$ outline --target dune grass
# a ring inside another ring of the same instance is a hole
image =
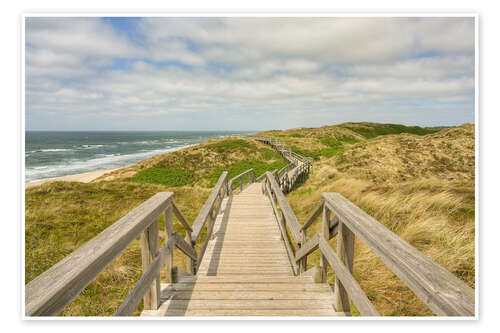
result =
[[[376,130],[377,137],[367,139],[370,133],[348,128],[379,126],[370,123],[352,124],[262,133],[276,136],[297,149],[317,155],[312,173],[305,183],[286,196],[299,220],[303,222],[320,201],[322,192],[339,192],[379,221],[471,286],[475,287],[474,226],[475,201],[474,182],[474,127],[470,125],[445,129],[421,136],[422,132],[417,129],[415,134],[387,134],[388,129]],[[26,258],[25,267],[27,283],[157,192],[170,191],[175,193],[174,199],[189,221],[193,221],[222,171],[228,170],[230,178],[252,167],[258,175],[265,171],[277,169],[286,164],[281,157],[267,146],[245,138],[230,138],[216,140],[168,154],[162,154],[104,176],[92,183],[54,182],[26,189]],[[112,315],[139,279],[141,273],[140,242],[136,240],[66,308],[61,315],[100,316]],[[432,314],[423,303],[357,239],[355,249],[355,277],[381,314],[411,316]],[[185,256],[175,251],[175,265],[185,268]],[[319,263],[317,251],[309,257],[309,268]],[[309,236],[318,231],[320,222],[316,221],[309,231]],[[160,238],[163,243],[165,235],[163,222],[160,217]],[[392,131],[414,131],[403,127],[388,127]],[[174,222],[174,230],[184,235],[180,223]],[[332,154],[323,152],[328,149],[335,150]],[[329,271],[329,282],[334,274]]]
[[[367,141],[364,145],[352,146],[339,155],[316,162],[311,176],[301,187],[286,196],[300,221],[304,222],[320,201],[322,192],[338,192],[397,234],[473,288],[475,287],[475,198],[473,126],[467,125],[423,136],[408,135],[381,137]],[[360,241],[356,238],[354,276],[382,316],[411,316],[432,315],[431,311]],[[319,254],[318,250],[309,257],[308,268],[319,264]],[[319,217],[309,231],[309,237],[319,231],[321,222]],[[445,165],[440,164],[444,156],[448,160]],[[329,281],[333,281],[333,274],[330,270]],[[429,168],[437,164],[440,168]],[[429,145],[422,149],[421,144]]]
[[[225,170],[229,170],[231,177],[253,167],[257,173],[273,170],[286,164],[279,154],[264,145],[249,139],[237,139],[230,138],[214,140],[180,151],[156,156],[98,179],[93,183],[64,182],[52,182],[26,189],[26,233],[25,284],[32,280],[156,193],[163,191],[174,192],[174,199],[188,220],[192,223],[196,217],[220,175]],[[61,316],[108,316],[113,314],[135,285],[142,274],[140,242],[138,237],[91,283],[62,311]],[[185,269],[185,255],[176,249],[174,256],[174,265]],[[160,245],[165,242],[165,235],[163,218],[159,217]],[[185,237],[185,231],[179,222],[174,218],[174,231]],[[206,236],[205,228],[197,245],[198,250]],[[142,303],[134,314],[139,314],[142,309]]]
[[[174,192],[174,199],[189,221],[193,221],[210,192],[210,189],[183,187],[170,188],[166,186],[115,181],[94,183],[54,182],[31,188],[26,190],[26,214],[25,283],[27,283],[59,261],[156,193],[162,191]],[[127,247],[127,249],[118,257],[63,310],[61,316],[108,316],[113,314],[142,275],[140,242],[138,238]],[[185,268],[184,256],[177,249],[174,257],[176,265]],[[160,242],[164,243],[165,235],[163,220],[160,216]],[[175,221],[174,230],[184,236],[185,232],[181,224]],[[136,310],[136,315],[142,309],[142,305]]]

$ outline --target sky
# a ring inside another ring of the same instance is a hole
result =
[[[474,121],[474,18],[432,17],[411,18],[353,17],[302,17],[298,18],[274,17],[188,17],[26,17],[25,33],[25,117],[27,130],[256,130],[322,126],[348,122],[367,121],[425,126],[456,125]]]

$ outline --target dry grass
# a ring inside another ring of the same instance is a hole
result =
[[[174,199],[190,222],[193,221],[210,192],[210,189],[185,187],[168,188],[160,185],[138,184],[117,181],[93,183],[55,182],[26,190],[26,245],[25,270],[27,283],[62,259],[157,192],[164,191],[174,192]],[[138,238],[100,274],[96,280],[87,286],[77,298],[65,308],[61,315],[66,316],[106,316],[114,313],[139,279],[142,273],[141,262],[140,243]],[[185,256],[176,250],[174,260],[179,267],[185,267]],[[164,242],[165,236],[163,219],[160,217],[160,243]],[[174,230],[185,236],[183,228],[176,220]]]
[[[471,286],[475,286],[474,255],[474,128],[470,124],[423,136],[408,134],[376,136],[404,131],[420,133],[422,129],[364,123],[328,126],[317,129],[299,129],[262,133],[278,136],[287,143],[311,152],[320,152],[339,144],[341,149],[331,157],[319,154],[312,175],[303,185],[288,195],[288,199],[300,221],[304,221],[320,200],[322,192],[339,192],[437,262]],[[175,193],[175,200],[189,220],[193,221],[210,192],[208,187],[223,169],[238,170],[254,164],[265,169],[283,162],[266,146],[243,137],[212,141],[176,152],[156,156],[87,184],[64,182],[55,182],[26,190],[26,283],[44,271],[158,191],[171,191]],[[140,277],[140,247],[137,239],[65,309],[62,315],[104,316],[113,314]],[[357,239],[355,258],[355,277],[382,315],[431,315],[430,311]],[[192,181],[189,186],[171,187],[155,184],[129,182],[139,171],[155,167],[167,167],[192,172]],[[175,264],[183,268],[185,255],[175,252]],[[309,266],[319,263],[318,252],[310,256]],[[317,222],[310,230],[310,236],[320,228]],[[176,222],[174,229],[184,235],[180,225]],[[165,235],[162,231],[160,236],[163,241]],[[163,231],[163,223],[160,218],[160,226]]]
[[[474,175],[474,131],[471,124],[452,129],[445,129],[438,133],[421,136],[403,134],[379,137],[345,150],[342,155],[348,156],[347,161],[340,155],[314,163],[314,173],[301,187],[288,195],[288,199],[300,221],[304,221],[320,201],[322,192],[339,192],[369,214],[428,256],[474,288],[475,284],[475,246],[474,242],[475,226],[474,216],[475,204]],[[355,277],[382,315],[432,315],[427,307],[357,239],[355,254]],[[318,253],[314,253],[309,262],[310,266],[320,263]],[[443,156],[449,159],[445,167],[434,168],[429,167],[438,165]],[[319,230],[319,220],[310,230],[310,236]],[[407,172],[408,164],[412,167],[413,173]],[[404,159],[410,162],[406,165],[399,162]]]

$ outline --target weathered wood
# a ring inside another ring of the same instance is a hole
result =
[[[174,245],[176,240],[173,235],[173,217],[172,215],[173,211],[173,207],[169,205],[165,211],[164,216],[164,220],[166,236],[167,241],[173,238]],[[174,268],[173,259],[173,250],[171,253],[167,254],[166,259],[166,282],[173,282],[173,266]]]
[[[145,316],[206,316],[216,317],[237,316],[243,317],[254,316],[295,316],[293,317],[302,316],[310,317],[339,316],[345,316],[345,314],[340,312],[336,312],[332,309],[260,309],[198,309],[194,310],[174,309],[168,310],[163,313],[159,314],[156,312],[146,311],[142,314]]]
[[[303,277],[307,276],[312,278],[314,282],[320,284],[322,279],[322,274],[319,268],[319,266],[313,266],[313,267],[301,274],[299,275],[302,277]]]
[[[134,312],[144,295],[147,291],[152,283],[159,273],[163,263],[168,255],[173,253],[174,242],[175,242],[174,238],[170,238],[167,242],[162,248],[149,267],[143,274],[138,282],[131,292],[125,300],[120,306],[114,316],[130,316]]]
[[[177,283],[181,280],[186,277],[190,277],[195,276],[189,272],[187,272],[176,266],[175,266],[173,271],[174,271],[173,277],[173,281],[176,283]],[[165,284],[162,284],[162,291],[165,287]]]
[[[242,191],[243,187],[243,177],[248,176],[248,181],[249,183],[253,182],[254,176],[254,170],[252,169],[248,169],[242,173],[232,178],[228,181],[228,187],[231,195],[234,189],[233,189],[232,185],[235,180],[239,180],[239,184],[238,185],[240,188],[240,192]]]
[[[339,258],[352,275],[353,273],[354,251],[354,234],[348,229],[344,223],[340,222],[338,231],[337,250],[337,254]],[[350,313],[350,303],[348,294],[341,280],[336,276],[335,279],[335,288],[334,292],[335,298],[335,307],[337,311],[347,312]]]
[[[288,225],[294,239],[295,243],[300,244],[302,241],[300,230],[301,230],[301,226],[298,221],[289,204],[282,192],[276,181],[270,172],[266,172],[267,176],[267,179],[270,184],[271,189],[275,195],[276,199],[285,218],[286,225]]]
[[[276,206],[274,201],[271,197],[270,200],[276,220],[278,224],[282,237],[284,241],[286,250],[291,264],[293,269],[294,275],[297,275],[297,266],[295,262],[295,255],[288,236],[287,231],[282,218],[283,215],[279,214]],[[270,186],[267,181],[265,185],[267,189],[267,191],[271,196],[271,191]]]
[[[142,268],[143,272],[147,271],[157,254],[159,242],[158,234],[158,223],[152,223],[141,235],[141,246]],[[151,286],[148,291],[144,294],[144,309],[149,310],[157,309],[160,304],[160,273],[159,270],[155,280],[151,284]]]
[[[311,253],[318,249],[319,243],[319,239],[320,235],[321,234],[317,233],[315,235],[310,238],[303,244],[301,248],[298,249],[295,255],[295,261],[299,261]]]
[[[187,231],[187,232],[191,233],[193,231],[187,220],[181,211],[176,204],[175,201],[172,200],[173,211],[179,221],[184,227]]]
[[[211,193],[200,211],[197,217],[193,223],[192,230],[193,230],[192,235],[192,242],[196,243],[207,220],[213,208],[213,206],[217,198],[219,197],[221,189],[225,184],[227,180],[227,171],[224,171],[219,178],[219,179]]]
[[[313,224],[315,220],[322,212],[323,211],[324,199],[322,199],[318,206],[315,209],[310,215],[306,221],[301,227],[302,230],[306,230]]]
[[[162,192],[156,194],[79,248],[26,285],[25,290],[25,310],[27,316],[39,316],[56,315],[96,277],[104,268],[151,224],[155,223],[157,219],[170,203],[173,193],[169,192]]]
[[[321,230],[320,235],[318,238],[318,247],[319,245],[319,240],[322,239],[326,241],[328,241],[329,230],[330,212],[326,207],[327,206],[323,205],[322,220]],[[326,283],[327,273],[327,264],[326,259],[322,251],[321,250],[320,257],[320,264],[321,278],[323,283]]]
[[[365,316],[379,316],[379,314],[375,308],[352,275],[348,268],[343,264],[341,259],[336,255],[328,243],[324,238],[320,238],[319,243],[320,250],[322,254],[334,270],[336,275],[342,283],[360,313]]]
[[[338,193],[322,193],[326,204],[355,235],[383,261],[388,267],[393,272],[433,311],[438,315],[453,316],[473,316],[475,307],[474,290],[458,278],[436,263],[381,224]]]
[[[177,233],[176,233],[172,236],[175,237],[175,246],[178,248],[185,254],[194,260],[198,258],[197,254],[194,248],[189,244]]]

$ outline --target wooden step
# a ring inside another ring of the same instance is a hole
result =
[[[244,317],[255,316],[276,316],[299,317],[314,317],[337,316],[344,316],[344,313],[335,312],[333,309],[259,309],[261,308],[253,309],[196,309],[192,310],[176,309],[172,309],[166,308],[166,311],[143,311],[142,316],[207,316],[211,317],[228,316],[240,316]]]

